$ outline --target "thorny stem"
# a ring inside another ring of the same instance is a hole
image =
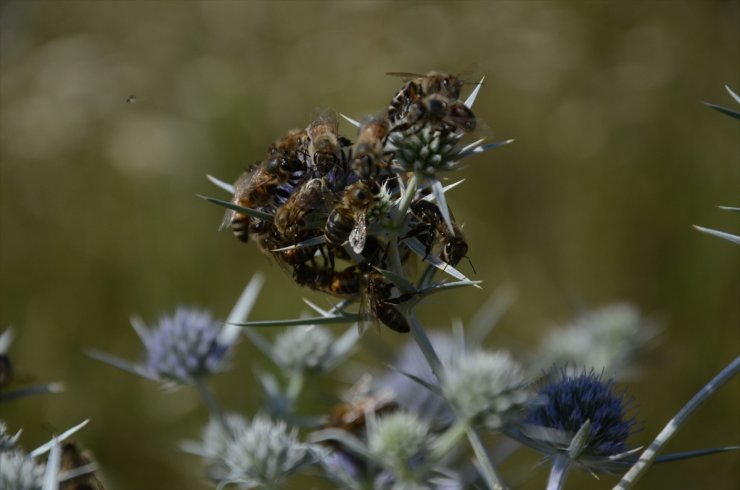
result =
[[[210,414],[219,422],[226,433],[231,435],[231,430],[227,424],[224,414],[220,406],[200,377],[194,377],[193,385],[204,402]]]
[[[624,476],[620,482],[615,486],[613,490],[625,490],[631,488],[647,470],[654,461],[658,453],[688,417],[695,410],[715,392],[736,375],[740,370],[740,355],[726,367],[709,382],[673,417],[650,445],[642,454],[638,460]]]
[[[437,438],[432,449],[433,463],[441,459],[455,447],[456,447],[462,438],[466,436],[467,431],[469,427],[467,420],[459,419]]]
[[[424,328],[420,323],[414,310],[408,313],[408,319],[410,324],[412,336],[422,352],[434,375],[441,382],[442,380],[442,372],[443,368],[440,360],[434,349]]]
[[[468,438],[475,454],[480,468],[479,468],[490,490],[503,490],[506,488],[503,484],[495,469],[490,457],[476,429],[469,427],[467,431]]]
[[[559,454],[552,460],[552,465],[547,484],[546,490],[560,490],[563,488],[570,465],[571,460],[566,454]]]

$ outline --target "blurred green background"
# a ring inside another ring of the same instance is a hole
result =
[[[13,430],[23,426],[26,449],[86,417],[93,419],[78,439],[95,452],[112,489],[201,489],[198,460],[177,451],[180,440],[197,437],[207,414],[189,389],[171,393],[84,356],[90,346],[132,359],[139,354],[138,340],[127,320],[134,313],[151,322],[180,303],[206,306],[222,319],[254,271],[269,274],[253,318],[283,318],[303,312],[303,295],[328,306],[329,300],[300,289],[254,248],[217,231],[223,211],[194,197],[196,193],[222,195],[204,179],[206,172],[232,181],[244,166],[262,157],[269,143],[290,128],[306,125],[312,108],[330,106],[357,118],[385,107],[401,81],[383,74],[389,71],[463,70],[475,64],[473,75],[487,75],[475,110],[499,139],[516,138],[515,144],[472,159],[461,175],[468,181],[448,196],[458,220],[464,223],[475,267],[487,290],[457,290],[423,307],[426,323],[447,328],[452,317],[468,320],[499,284],[515,285],[520,297],[490,340],[524,354],[551,322],[565,322],[580,310],[615,300],[629,300],[664,323],[660,342],[644,357],[642,374],[628,384],[644,427],[632,443],[647,444],[674,413],[740,350],[740,247],[692,230],[691,223],[740,233],[740,218],[715,206],[740,204],[740,123],[704,107],[701,100],[734,105],[722,86],[740,89],[740,1],[594,2],[431,2],[71,1],[3,1],[0,22],[0,329],[13,324],[18,335],[10,353],[20,374],[38,381],[64,380],[67,392],[2,405],[0,414]],[[736,380],[702,407],[668,447],[673,451],[740,443],[740,391]],[[734,453],[652,469],[641,488],[739,488],[740,465]],[[262,400],[250,368],[268,363],[243,341],[234,360],[234,369],[215,381],[217,394],[228,409],[254,414]],[[379,367],[379,346],[400,345],[405,339],[389,331],[369,331],[363,340],[362,361]],[[328,379],[312,385],[305,408],[319,411],[339,381]],[[535,455],[526,451],[524,467],[535,469],[522,485],[542,489],[546,472]],[[575,488],[609,488],[613,479],[574,475]]]

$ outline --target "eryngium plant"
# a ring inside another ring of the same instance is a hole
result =
[[[548,489],[561,489],[571,464],[593,471],[618,471],[637,457],[625,444],[635,422],[625,414],[625,396],[595,374],[629,357],[643,332],[637,315],[628,307],[581,319],[571,335],[586,340],[584,349],[604,350],[581,364],[594,364],[595,371],[573,374],[565,368],[550,376],[538,393],[533,393],[529,377],[542,366],[520,366],[505,350],[484,351],[482,344],[492,325],[430,338],[415,311],[425,298],[453,288],[479,286],[455,268],[468,254],[468,246],[447,202],[446,192],[458,184],[442,185],[446,175],[461,168],[460,161],[511,141],[484,145],[481,138],[466,145],[462,141],[479,124],[471,109],[481,85],[477,85],[466,101],[458,100],[464,82],[456,76],[434,72],[411,76],[393,98],[389,109],[361,124],[347,118],[359,128],[355,142],[341,133],[333,110],[320,111],[305,129],[290,130],[269,147],[265,158],[245,171],[234,185],[210,178],[230,195],[230,201],[206,198],[229,209],[223,222],[242,242],[254,242],[300,285],[342,299],[328,311],[308,302],[318,316],[265,321],[245,321],[261,284],[259,276],[254,277],[222,327],[216,321],[191,314],[176,315],[153,330],[135,323],[146,349],[145,360],[134,365],[97,352],[98,358],[156,381],[196,386],[212,414],[201,441],[185,444],[185,450],[202,458],[208,477],[218,488],[297,488],[293,475],[301,471],[351,490],[506,488],[505,479],[491,454],[509,445],[503,433],[545,454],[553,463]],[[405,354],[392,375],[386,373],[376,382],[357,382],[348,395],[326,404],[318,415],[301,413],[304,386],[344,362],[361,340],[358,332],[366,330],[368,320],[376,320],[398,333],[410,332],[414,348],[424,362],[408,362]],[[241,327],[250,341],[273,363],[279,374],[260,369],[257,374],[266,404],[258,416],[225,415],[200,379],[222,373],[226,352],[235,344]],[[250,327],[292,327],[271,340]],[[647,451],[633,468],[638,475],[655,458]],[[333,336],[325,325],[351,324],[342,335]],[[725,382],[740,369],[736,361],[719,377]],[[434,279],[439,270],[455,279]],[[363,304],[356,313],[348,309],[353,302]],[[416,269],[413,257],[419,257],[425,267]],[[474,351],[464,348],[467,334]],[[635,480],[627,474],[623,489]]]

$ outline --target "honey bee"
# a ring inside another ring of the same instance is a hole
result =
[[[426,96],[434,94],[438,94],[453,101],[459,99],[461,89],[465,82],[455,75],[448,74],[432,71],[425,75],[410,73],[401,73],[393,72],[388,74],[394,76],[399,76],[408,80],[402,89],[398,91],[391,101],[388,111],[388,118],[392,126],[394,126],[406,117],[406,113],[411,103]]]
[[[235,192],[231,202],[242,207],[251,208],[259,208],[267,205],[267,212],[280,205],[287,200],[292,190],[303,177],[307,169],[304,155],[307,142],[306,131],[293,129],[285,136],[276,141],[270,148],[267,158],[261,162],[252,166],[243,172],[234,184]],[[230,226],[234,234],[239,240],[246,242],[253,226],[261,220],[256,220],[248,215],[232,210],[227,210],[220,229]]]
[[[367,222],[366,213],[369,208],[378,198],[382,190],[374,180],[359,180],[346,187],[340,202],[329,215],[325,227],[325,235],[328,243],[335,245],[341,245],[348,240],[355,253],[361,254],[365,246],[367,235]]]
[[[409,129],[413,132],[420,131],[425,124],[441,125],[456,130],[470,132],[476,129],[477,123],[475,115],[471,109],[464,105],[461,101],[450,99],[440,94],[434,94],[418,99],[411,103],[403,120],[394,127],[394,131],[401,131]]]
[[[450,231],[437,204],[421,199],[412,203],[410,208],[413,216],[420,222],[420,226],[410,232],[409,236],[417,236],[426,247],[426,254],[430,253],[436,242],[440,243],[442,247],[440,258],[454,267],[467,255],[468,247],[461,230],[451,217],[454,232]]]
[[[83,450],[75,442],[65,442],[61,444],[61,455],[60,472],[67,472],[94,465],[94,462],[88,452]],[[95,473],[91,471],[72,478],[60,484],[60,490],[105,490],[102,482],[96,477]]]
[[[365,122],[359,129],[358,136],[353,148],[351,168],[362,179],[369,179],[375,177],[378,172],[378,164],[383,160],[384,154],[384,140],[389,130],[389,124],[386,115],[376,116]]]
[[[329,198],[325,189],[325,183],[323,179],[318,178],[314,178],[306,181],[291,193],[285,203],[276,210],[274,217],[273,226],[278,233],[287,240],[295,242],[300,232],[305,229],[305,223],[304,218],[310,213],[321,209],[326,205]]]
[[[322,110],[315,110],[307,129],[307,133],[310,140],[308,150],[314,166],[320,176],[326,175],[334,168],[338,167],[341,161],[341,153],[338,132],[339,123],[337,113],[331,109]]]
[[[405,333],[411,331],[404,316],[396,307],[391,297],[393,286],[376,270],[361,271],[357,266],[351,266],[342,271],[314,267],[304,264],[295,268],[293,277],[296,282],[301,285],[347,299],[353,299],[361,301],[361,312],[370,311],[370,317],[378,320],[391,329],[400,333]],[[366,315],[361,313],[362,320],[367,320]]]
[[[398,410],[399,406],[395,401],[393,393],[387,390],[372,392],[370,386],[372,379],[368,376],[364,376],[351,389],[348,397],[343,397],[343,401],[331,408],[326,421],[323,425],[323,429],[340,429],[364,440],[367,435],[367,419],[369,415],[382,416]],[[369,471],[367,461],[358,457],[338,440],[327,440],[322,443],[341,453],[356,470],[361,473]]]
[[[392,291],[392,284],[386,281],[380,273],[374,271],[368,274],[367,283],[367,292],[366,301],[370,301],[370,308],[375,318],[393,330],[400,333],[406,333],[411,330],[405,317],[397,308],[390,298]]]
[[[375,394],[370,394],[367,388],[359,392],[352,393],[349,399],[333,407],[328,415],[325,428],[337,428],[361,437],[365,430],[366,414],[371,413],[378,415],[383,415],[397,410],[398,406],[395,402],[391,393],[387,392]]]
[[[328,268],[320,268],[306,264],[302,264],[294,268],[293,275],[295,282],[301,285],[336,296],[348,299],[360,299],[364,285],[363,275],[355,266],[351,266],[342,271],[338,271]]]

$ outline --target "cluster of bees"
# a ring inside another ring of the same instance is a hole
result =
[[[394,286],[377,270],[387,269],[389,240],[396,240],[404,267],[411,254],[405,240],[413,236],[425,246],[427,255],[434,253],[453,267],[467,254],[468,246],[459,227],[445,221],[439,207],[425,197],[430,191],[422,187],[416,194],[402,223],[403,233],[388,233],[387,224],[394,211],[394,204],[410,175],[396,163],[397,144],[388,144],[389,137],[406,138],[430,127],[443,134],[470,132],[476,128],[475,114],[458,98],[465,82],[455,75],[432,72],[426,75],[394,74],[405,78],[405,84],[393,97],[387,109],[361,123],[354,142],[340,134],[337,113],[331,109],[315,111],[306,129],[293,129],[272,144],[263,160],[246,169],[235,183],[232,204],[260,212],[248,214],[235,209],[227,210],[222,227],[230,227],[236,237],[243,242],[254,241],[259,249],[283,267],[298,284],[345,299],[361,301],[369,315],[397,332],[409,332],[409,325],[398,307],[407,297],[394,292]]]

